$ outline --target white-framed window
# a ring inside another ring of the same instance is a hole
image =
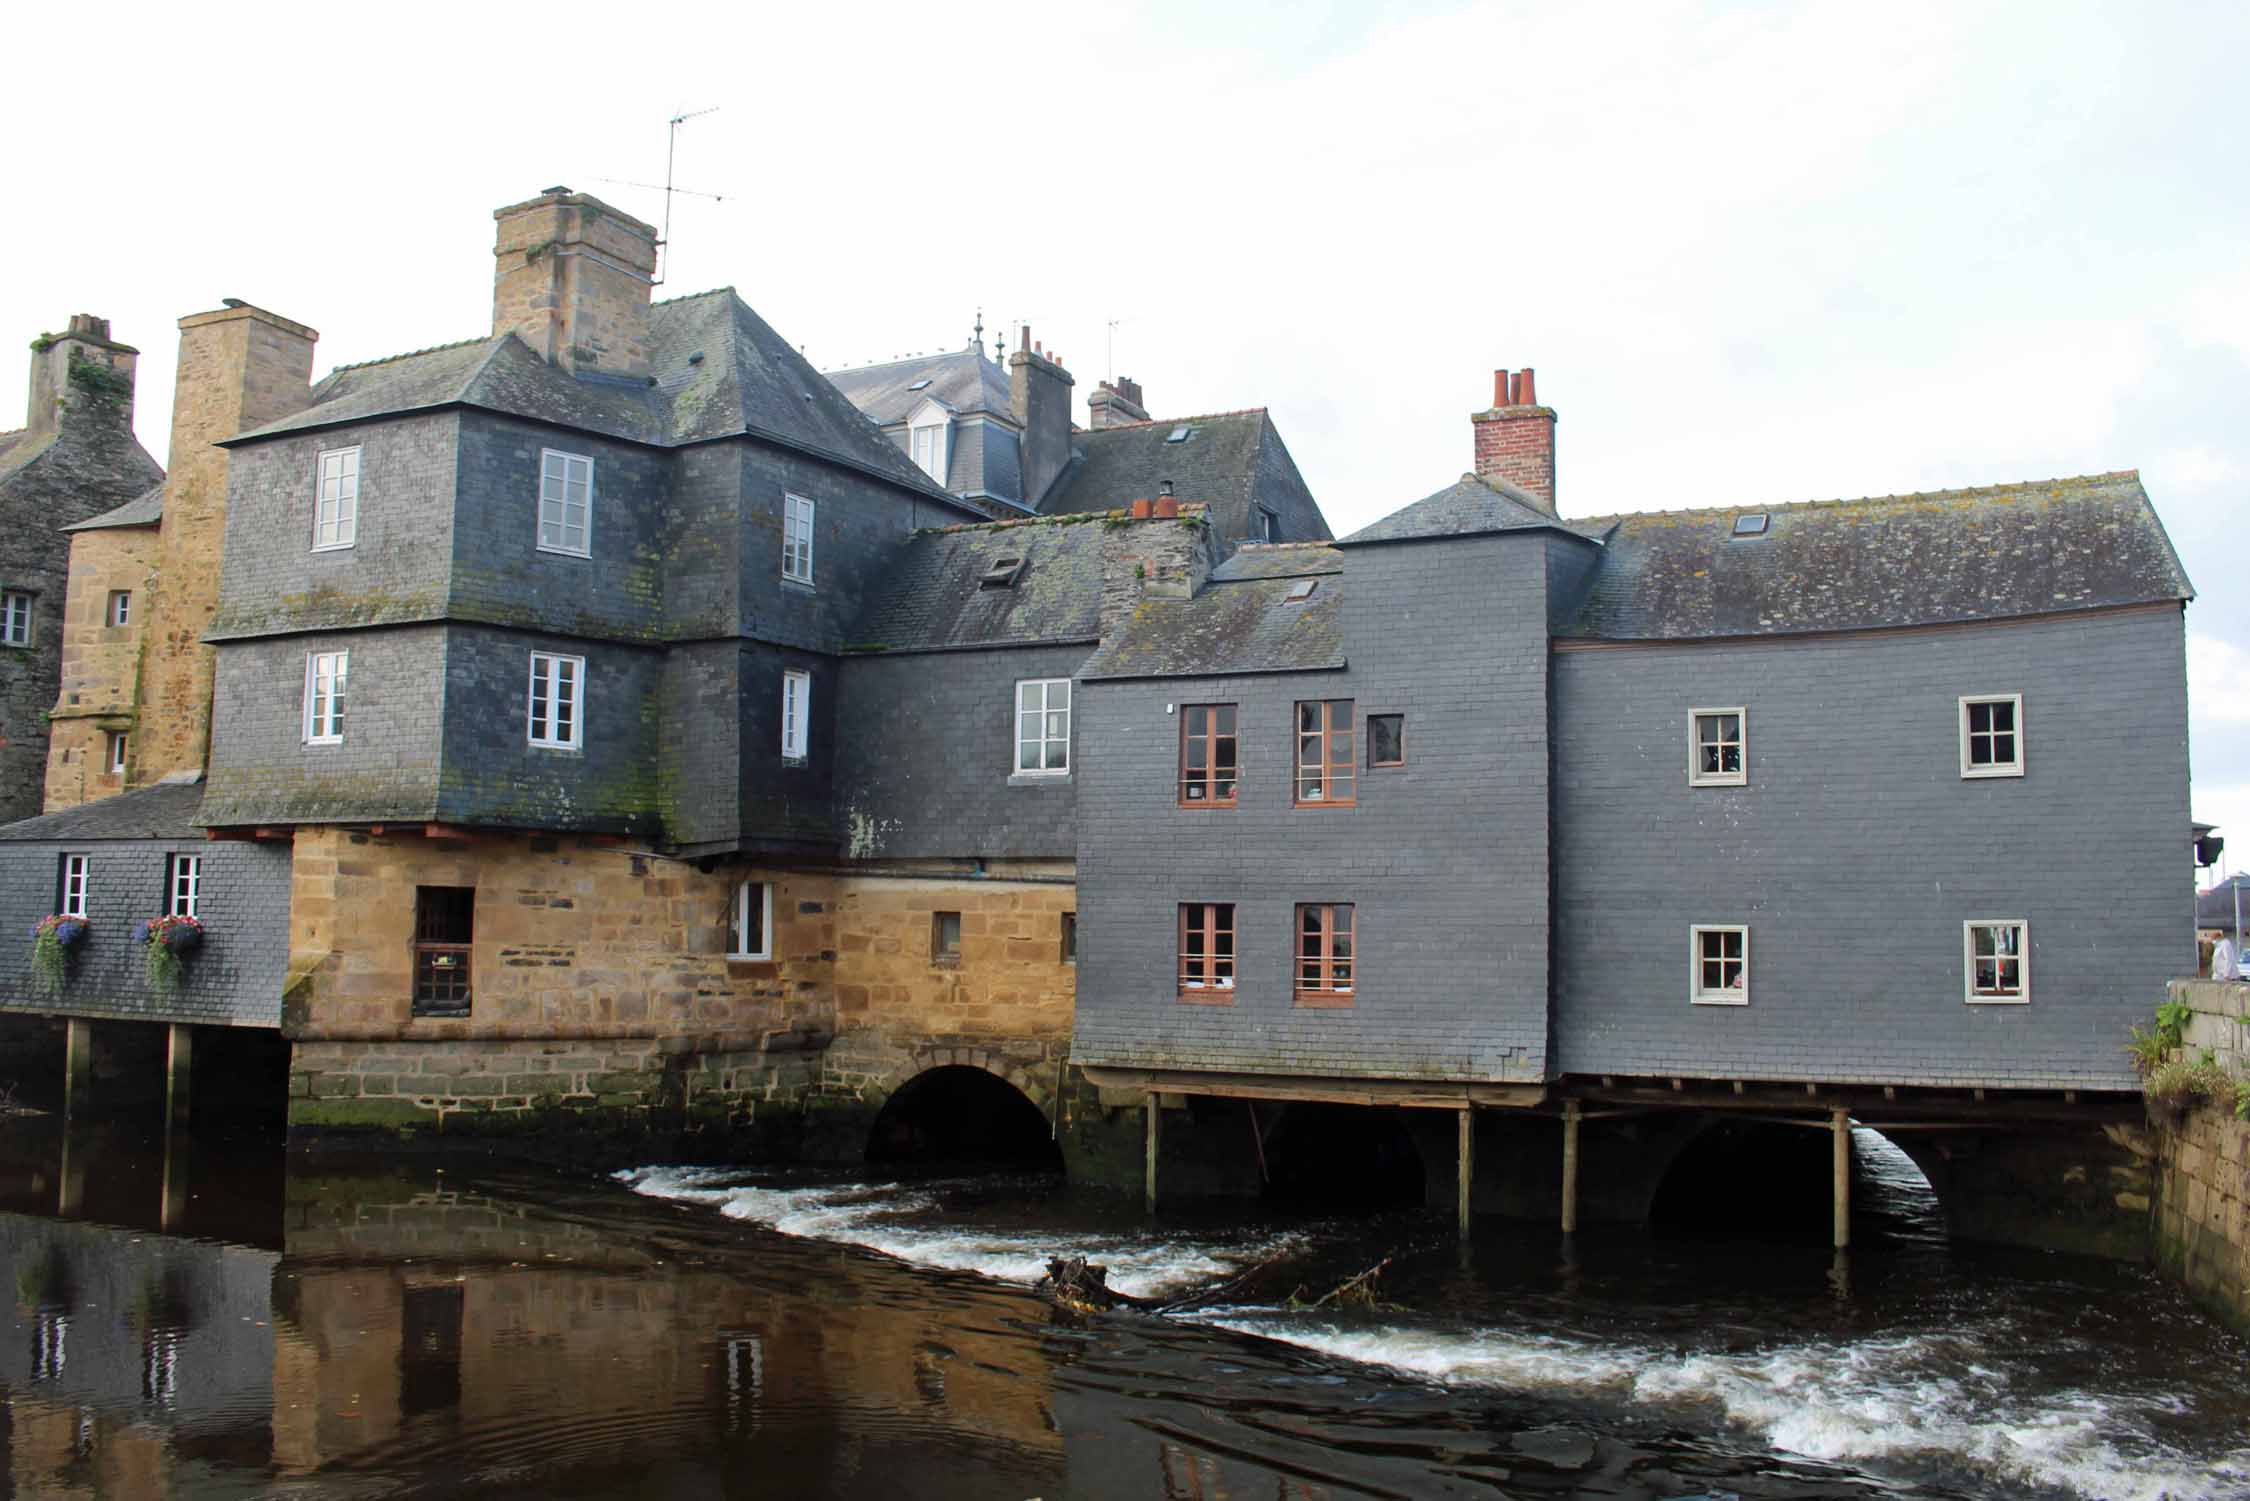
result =
[[[356,538],[356,520],[361,454],[359,446],[321,452],[317,458],[315,521],[312,550],[344,549],[353,546]]]
[[[344,708],[348,685],[348,651],[307,654],[303,705],[303,736],[306,743],[316,745],[342,743],[344,731]]]
[[[107,772],[114,775],[122,775],[126,769],[128,746],[128,734],[113,731],[107,734],[105,763]]]
[[[769,882],[743,881],[735,887],[730,916],[728,957],[739,960],[750,959],[765,960],[773,957],[773,891]]]
[[[1736,925],[1696,925],[1691,927],[1691,1001],[1696,1004],[1717,1005],[1747,1005],[1749,1001],[1750,940],[1748,927]]]
[[[1983,919],[1964,922],[1964,1000],[1970,1004],[2026,1004],[2030,998],[2030,969],[2027,921],[2020,919]]]
[[[1690,716],[1689,781],[1693,786],[1746,784],[1747,713],[1745,708],[1693,709]]]
[[[807,755],[809,714],[812,680],[810,672],[791,669],[783,673],[781,748],[784,759],[802,759]]]
[[[167,915],[197,917],[200,893],[201,855],[173,854],[169,860]]]
[[[917,467],[942,487],[947,479],[950,420],[933,408],[926,408],[910,428],[910,455]]]
[[[1960,772],[1962,778],[2020,777],[2025,774],[2022,695],[1962,696],[1959,701]]]
[[[1070,679],[1019,680],[1016,690],[1016,740],[1015,771],[1020,774],[1068,774],[1072,685]]]
[[[33,597],[29,592],[11,591],[0,592],[0,644],[12,646],[30,646],[32,639],[32,609]]]
[[[783,502],[783,551],[782,574],[784,579],[810,585],[814,580],[814,538],[815,504],[812,500],[786,493]]]
[[[59,911],[64,916],[83,918],[88,917],[88,900],[90,869],[90,857],[85,854],[65,854],[62,858],[61,885]]]
[[[536,748],[577,749],[581,747],[585,661],[583,657],[535,652],[530,654],[527,726],[527,742]]]
[[[129,625],[131,613],[131,591],[117,590],[109,592],[106,619],[107,626],[121,628]]]
[[[590,524],[594,468],[592,457],[543,448],[541,459],[537,544],[538,550],[590,558]]]

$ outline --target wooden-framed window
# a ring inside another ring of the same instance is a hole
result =
[[[420,886],[416,887],[416,915],[412,1012],[416,1016],[467,1016],[471,1006],[475,888]]]
[[[1296,706],[1296,739],[1295,802],[1297,806],[1349,806],[1356,802],[1353,701],[1348,699],[1299,702]]]
[[[1347,1006],[1353,1004],[1356,981],[1355,905],[1347,903],[1297,904],[1296,911],[1295,993],[1299,1006]]]
[[[122,775],[126,771],[129,742],[129,736],[123,732],[111,731],[106,734],[105,764],[107,772],[112,775]]]
[[[960,965],[962,955],[962,917],[960,911],[933,911],[930,934],[930,958],[933,965],[951,967]]]
[[[1699,1005],[1747,1005],[1749,1001],[1750,942],[1748,928],[1740,925],[1696,925],[1691,927],[1691,1001]]]
[[[348,651],[311,653],[307,654],[303,718],[303,736],[306,744],[319,745],[341,744],[344,733],[344,708],[348,685]]]
[[[60,898],[57,909],[60,915],[81,918],[88,917],[90,870],[90,856],[86,854],[66,854],[61,857],[60,874]]]
[[[783,549],[782,576],[785,580],[810,585],[814,582],[814,534],[816,509],[814,500],[785,493],[783,500]]]
[[[1970,1004],[2027,1004],[2030,998],[2028,922],[2021,919],[1986,919],[1964,922],[1964,1001]]]
[[[132,592],[124,590],[109,591],[106,613],[106,624],[113,628],[122,628],[130,625]]]
[[[2020,777],[2025,775],[2022,695],[1963,696],[1959,701],[1960,773],[1963,778]]]
[[[1236,924],[1234,903],[1181,903],[1178,908],[1177,986],[1180,999],[1207,1004],[1231,1004],[1236,981]]]
[[[1236,804],[1239,744],[1237,732],[1237,708],[1234,704],[1184,705],[1181,712],[1181,737],[1178,798],[1181,806],[1230,807]]]
[[[1371,714],[1367,720],[1368,765],[1372,768],[1399,767],[1405,765],[1404,731],[1404,714]]]
[[[202,856],[193,854],[173,854],[168,859],[166,915],[197,917],[200,894]]]
[[[316,494],[313,551],[352,548],[356,539],[356,512],[361,460],[361,448],[354,447],[321,452],[316,460]]]
[[[738,960],[770,960],[773,956],[773,892],[770,884],[758,881],[744,881],[737,884],[733,893],[730,915],[728,958]]]
[[[33,597],[29,592],[10,590],[0,592],[0,645],[23,647],[32,645],[32,615]]]
[[[593,457],[543,448],[538,509],[537,549],[541,551],[590,558],[590,524],[594,469]]]
[[[1746,708],[1720,708],[1690,710],[1689,783],[1695,785],[1746,785]]]
[[[575,750],[582,746],[583,697],[586,661],[583,657],[535,652],[530,654],[527,725],[527,742],[537,748]]]
[[[783,673],[781,753],[785,760],[802,760],[807,756],[809,715],[812,678],[808,671],[791,669]]]
[[[1068,774],[1072,686],[1069,678],[1018,681],[1016,695],[1016,753],[1014,763],[1016,774]]]

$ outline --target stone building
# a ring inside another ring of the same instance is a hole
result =
[[[66,528],[141,497],[163,479],[163,471],[134,438],[132,427],[137,350],[112,340],[107,319],[75,314],[62,334],[43,334],[33,342],[27,424],[15,432],[0,432],[0,823],[18,820],[40,812],[49,756],[49,714],[70,718],[70,706],[58,702],[72,621],[65,612],[70,544]],[[90,742],[72,741],[74,775],[96,783],[115,778],[128,746],[129,721],[114,720]],[[131,597],[118,606],[105,595],[96,610],[132,608]]]

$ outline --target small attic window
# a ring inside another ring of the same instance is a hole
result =
[[[1169,444],[1177,444],[1186,442],[1191,437],[1193,430],[1192,426],[1184,424],[1174,428],[1164,441]]]
[[[910,384],[907,390],[912,391],[918,391],[928,388],[932,383],[932,378],[923,378]]]
[[[1301,602],[1312,597],[1318,588],[1319,579],[1301,579],[1292,584],[1285,597],[1285,602]]]
[[[1006,556],[993,560],[981,577],[979,583],[980,589],[1001,589],[1013,587],[1023,572],[1026,560],[1018,556]]]
[[[1761,536],[1766,533],[1769,522],[1769,512],[1740,513],[1733,519],[1732,536],[1738,538]]]

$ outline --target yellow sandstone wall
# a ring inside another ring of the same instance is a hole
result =
[[[51,813],[124,791],[138,747],[128,740],[128,775],[109,773],[107,735],[114,732],[133,734],[141,652],[159,546],[155,527],[123,527],[76,533],[71,544],[66,604],[62,629],[60,694],[51,714],[44,808]],[[109,625],[110,595],[121,590],[131,594],[128,622],[123,628]]]

